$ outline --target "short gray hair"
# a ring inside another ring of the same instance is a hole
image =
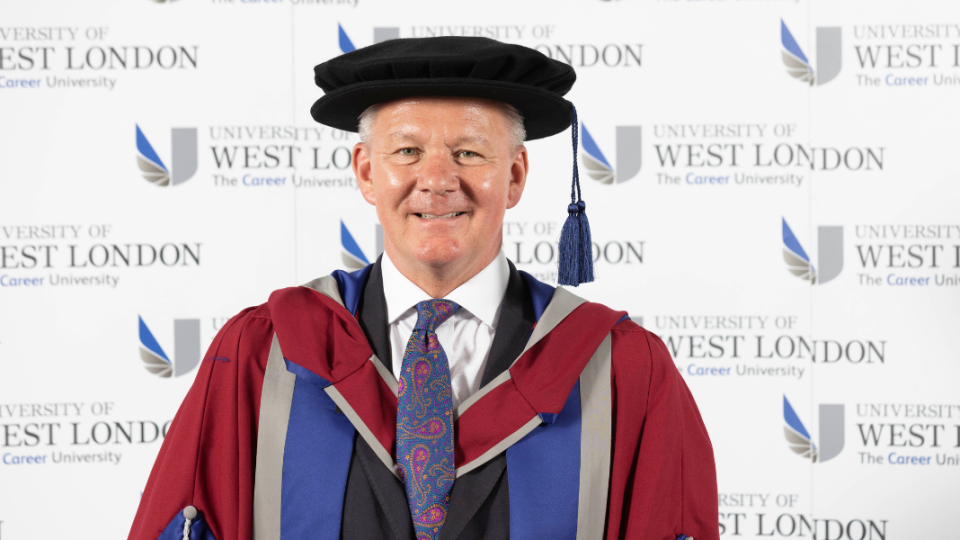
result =
[[[507,117],[510,127],[511,141],[515,150],[522,146],[526,138],[526,134],[523,117],[517,108],[507,103],[500,102]],[[384,103],[379,103],[369,107],[363,111],[359,117],[359,134],[361,141],[365,144],[370,144],[371,132],[373,121],[378,112],[382,109]]]

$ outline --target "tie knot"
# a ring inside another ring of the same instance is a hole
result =
[[[461,306],[449,300],[433,299],[434,300],[424,301],[417,303],[416,308],[418,313],[417,328],[429,328],[434,329],[445,321],[457,311]]]

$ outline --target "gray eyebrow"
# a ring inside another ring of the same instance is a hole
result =
[[[465,136],[461,137],[453,140],[452,144],[455,146],[465,143],[473,143],[479,145],[483,145],[489,142],[489,140],[487,137],[477,134],[479,135]]]
[[[466,143],[472,143],[478,145],[484,145],[490,142],[489,138],[481,134],[477,134],[475,135],[464,135],[453,140],[450,144],[450,146],[457,146]],[[415,141],[418,139],[417,135],[401,128],[400,130],[391,133],[386,136],[391,140],[396,141]]]
[[[414,135],[408,132],[405,132],[401,130],[401,131],[394,132],[388,135],[389,138],[393,140],[408,140],[417,139]]]

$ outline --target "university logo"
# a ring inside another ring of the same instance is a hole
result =
[[[138,125],[136,129],[137,161],[139,168],[144,179],[155,185],[164,187],[173,186],[186,182],[193,177],[197,170],[198,164],[198,141],[196,128],[172,128],[171,133],[171,151],[170,168],[165,165]]]
[[[613,168],[587,129],[584,123],[580,125],[584,167],[589,177],[601,183],[608,184],[616,184],[628,181],[637,175],[641,168],[641,126],[616,126],[616,169]]]
[[[816,47],[817,73],[786,25],[781,18],[781,27],[782,59],[787,71],[791,76],[811,85],[822,85],[834,79],[840,72],[842,65],[842,52],[841,48],[842,36],[840,27],[817,27],[816,32]]]
[[[388,40],[400,38],[400,27],[375,27],[373,30],[373,44]],[[342,26],[338,22],[338,34],[339,46],[342,53],[348,53],[354,51],[356,47]]]
[[[197,366],[200,360],[200,319],[180,319],[174,320],[174,355],[173,360],[166,354],[142,318],[138,316],[139,324],[140,356],[145,368],[151,373],[160,377],[168,378],[172,376],[180,376],[190,372]]]
[[[844,437],[845,421],[843,404],[819,404],[819,436],[820,444],[819,448],[814,444],[810,435],[784,394],[783,401],[784,433],[790,449],[805,458],[809,458],[813,462],[826,462],[840,454],[844,447]]]
[[[348,270],[358,270],[363,268],[370,264],[370,260],[365,255],[353,236],[342,220],[340,221],[341,228],[341,258],[344,265]],[[375,236],[376,256],[383,252],[383,230],[381,225],[377,223]]]
[[[813,264],[786,221],[782,218],[783,257],[789,271],[794,275],[813,284],[818,282],[822,285],[836,278],[841,272],[843,268],[843,226],[818,226],[818,258],[820,269],[818,273]]]

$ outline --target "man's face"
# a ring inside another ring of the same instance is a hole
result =
[[[384,104],[374,118],[367,144],[360,143],[354,148],[353,165],[363,197],[375,206],[385,234],[385,250],[404,273],[423,271],[426,267],[453,274],[476,273],[497,255],[502,242],[501,230],[505,210],[519,203],[527,172],[527,154],[524,146],[516,147],[511,138],[511,123],[500,103],[481,99],[444,97],[403,99]]]

